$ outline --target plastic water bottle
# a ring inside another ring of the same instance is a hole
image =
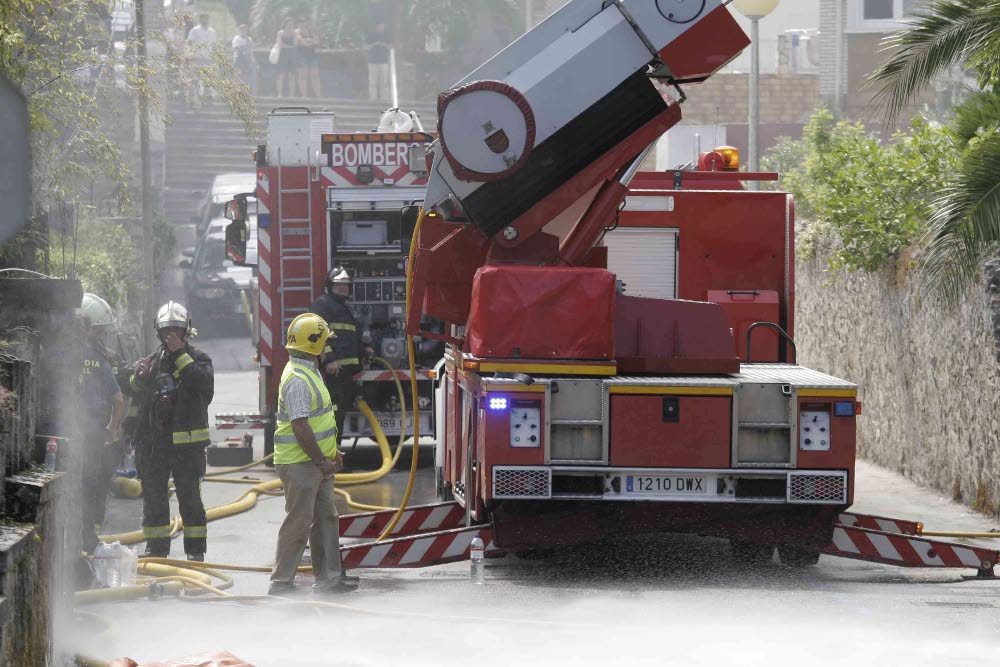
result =
[[[484,543],[477,532],[470,544],[470,561],[471,567],[470,571],[471,577],[472,584],[482,585],[485,581],[485,569],[484,554],[485,550]]]
[[[105,564],[105,585],[110,588],[121,587],[121,563],[120,544],[117,542],[109,546]]]
[[[51,471],[55,471],[56,467],[56,463],[59,446],[56,438],[52,438],[46,443],[44,462],[45,469]]]
[[[116,543],[118,547],[118,574],[119,586],[126,586],[134,584],[137,577],[138,559],[138,555],[136,550],[127,546]]]
[[[107,586],[108,578],[108,567],[113,556],[113,552],[111,546],[103,542],[99,542],[95,548],[92,557],[92,561],[95,578],[102,585]]]

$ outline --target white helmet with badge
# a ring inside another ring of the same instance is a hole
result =
[[[158,332],[166,328],[173,327],[183,328],[186,333],[190,334],[192,329],[191,323],[191,319],[187,310],[183,305],[171,299],[158,310],[154,323],[154,329]]]

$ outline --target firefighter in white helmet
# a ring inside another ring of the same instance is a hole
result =
[[[325,283],[324,294],[311,304],[309,312],[319,315],[327,324],[330,334],[320,360],[320,364],[327,388],[337,412],[338,433],[342,433],[346,412],[353,407],[357,387],[352,377],[361,369],[361,353],[370,354],[371,350],[363,348],[357,322],[347,302],[351,295],[352,277],[344,267],[336,266],[329,271]]]
[[[77,312],[82,319],[85,330],[80,381],[80,402],[78,418],[82,443],[81,451],[82,527],[83,547],[90,553],[98,544],[98,536],[104,520],[107,496],[115,469],[121,458],[121,452],[117,445],[125,409],[124,397],[116,379],[113,364],[103,341],[116,322],[112,308],[105,300],[93,294],[86,293]]]
[[[143,530],[146,541],[145,556],[164,557],[169,555],[171,540],[170,510],[168,499],[168,485],[172,474],[184,527],[184,549],[189,560],[203,561],[207,544],[206,514],[201,496],[200,482],[206,471],[205,449],[209,444],[208,408],[214,397],[214,373],[211,359],[204,353],[191,346],[188,341],[192,328],[187,309],[180,303],[170,301],[159,308],[153,324],[162,345],[155,353],[139,361],[132,380],[140,406],[136,442],[137,464],[143,489]]]
[[[286,516],[279,530],[274,568],[272,572],[269,595],[285,595],[297,591],[294,578],[308,540],[315,579],[313,589],[317,594],[346,592],[356,589],[357,579],[343,574],[339,548],[339,518],[334,499],[334,475],[343,467],[343,459],[337,448],[336,414],[328,392],[317,369],[318,358],[323,354],[330,332],[324,320],[315,313],[303,313],[289,324],[286,347],[290,356],[281,377],[276,416],[274,464],[284,488]]]

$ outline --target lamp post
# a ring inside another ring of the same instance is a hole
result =
[[[733,4],[737,10],[751,21],[751,69],[749,87],[748,156],[748,171],[757,173],[760,169],[759,127],[760,123],[760,66],[759,21],[773,11],[778,4],[778,0],[733,0]],[[758,182],[750,182],[751,189],[758,189]]]

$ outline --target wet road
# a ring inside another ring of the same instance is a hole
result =
[[[455,662],[489,665],[722,665],[846,665],[982,665],[1000,645],[1000,581],[962,581],[960,572],[915,571],[823,556],[817,566],[798,571],[778,564],[748,569],[733,563],[726,541],[669,535],[577,548],[539,561],[508,557],[487,561],[486,586],[470,585],[467,562],[409,571],[363,571],[360,591],[341,600],[349,606],[335,609],[271,604],[263,606],[170,600],[108,604],[90,608],[113,622],[110,633],[62,639],[91,654],[146,659],[176,657],[207,648],[226,648],[259,667],[298,665],[438,665]],[[877,467],[859,463],[856,511],[920,519],[931,529],[987,531],[995,525],[951,501]],[[262,498],[254,510],[209,525],[209,560],[248,565],[270,565],[283,510],[280,498]],[[236,342],[219,341],[214,350],[205,340],[201,345],[217,359],[216,411],[256,410],[256,374],[238,369]],[[382,483],[349,489],[358,501],[390,505],[400,500],[406,473],[394,472]],[[120,532],[140,526],[141,502],[113,500],[108,529]],[[268,586],[265,573],[236,573],[233,594],[263,594]],[[204,484],[205,505],[219,505],[236,498],[244,489],[230,484]],[[433,483],[429,468],[420,470],[414,502],[432,501]],[[260,480],[274,477],[267,468],[247,473]]]

